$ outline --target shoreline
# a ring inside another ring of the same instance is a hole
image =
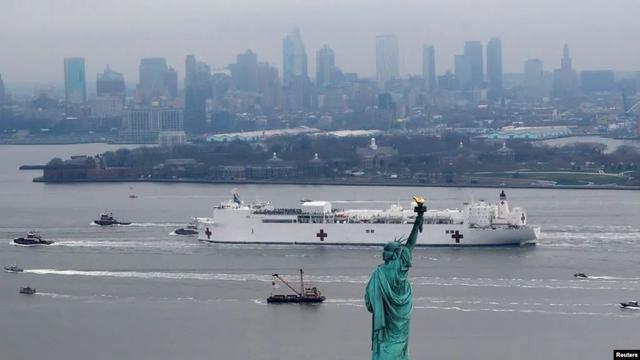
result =
[[[205,184],[254,185],[289,185],[312,186],[360,186],[383,187],[426,187],[449,188],[478,188],[499,189],[503,188],[520,189],[579,190],[619,190],[636,191],[640,190],[640,186],[613,186],[609,185],[601,186],[569,185],[556,185],[552,186],[536,185],[502,185],[480,184],[427,184],[408,182],[382,182],[370,181],[364,182],[327,180],[329,181],[315,180],[225,180],[201,179],[155,179],[125,178],[101,179],[44,180],[40,177],[35,177],[32,182],[51,184],[88,183],[168,183]]]

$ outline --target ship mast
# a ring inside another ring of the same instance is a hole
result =
[[[303,294],[301,293],[300,293],[295,289],[287,282],[283,279],[277,274],[273,274],[272,276],[278,279],[282,282],[295,293],[299,295],[300,296]]]

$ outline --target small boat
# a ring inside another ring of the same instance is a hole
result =
[[[29,295],[33,295],[36,293],[36,289],[28,286],[26,287],[22,287],[19,289],[19,293],[22,294]]]
[[[10,266],[5,266],[4,269],[6,272],[15,273],[23,272],[24,270],[16,265],[15,264]]]
[[[107,213],[105,212],[100,215],[100,219],[94,220],[94,224],[103,226],[116,225],[129,225],[132,223],[130,222],[123,222],[119,221],[114,218],[112,213]]]
[[[198,235],[198,227],[196,219],[193,220],[193,221],[189,223],[184,227],[176,229],[172,232],[176,235],[183,235],[185,236]]]
[[[304,270],[300,269],[300,290],[299,292],[277,274],[273,274],[274,279],[272,283],[274,286],[277,278],[296,294],[280,294],[272,295],[267,298],[267,303],[271,304],[286,303],[322,303],[325,299],[325,298],[316,287],[305,287],[303,277]]]
[[[575,273],[574,276],[574,278],[579,278],[583,279],[584,278],[588,278],[588,276],[584,273]]]
[[[620,304],[622,309],[640,310],[640,306],[638,303],[638,301],[630,301],[626,302],[621,302]]]
[[[129,197],[129,198],[134,199],[138,197],[138,196],[134,194],[130,194]]]
[[[25,246],[48,245],[52,244],[54,242],[52,241],[48,241],[43,239],[38,233],[32,231],[27,233],[28,234],[24,237],[20,237],[13,240],[14,244]]]

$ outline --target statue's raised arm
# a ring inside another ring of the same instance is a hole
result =
[[[413,210],[417,213],[412,230],[407,240],[406,247],[412,251],[415,247],[417,239],[418,233],[421,233],[423,225],[424,219],[424,214],[427,210],[424,204],[426,200],[420,196],[416,196],[413,198],[416,204]]]

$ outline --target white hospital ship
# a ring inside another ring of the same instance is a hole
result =
[[[214,208],[212,218],[198,218],[198,240],[221,243],[256,244],[356,245],[382,245],[397,238],[408,236],[416,215],[412,208],[405,209],[397,205],[392,205],[386,209],[335,209],[330,201],[304,201],[299,208],[276,208],[267,202],[244,203],[235,192],[233,199]],[[417,246],[480,246],[519,245],[535,243],[540,233],[540,227],[528,225],[525,210],[518,207],[510,208],[505,194],[502,190],[497,203],[489,203],[482,200],[464,204],[463,209],[428,210],[424,215],[423,233],[419,237]]]

